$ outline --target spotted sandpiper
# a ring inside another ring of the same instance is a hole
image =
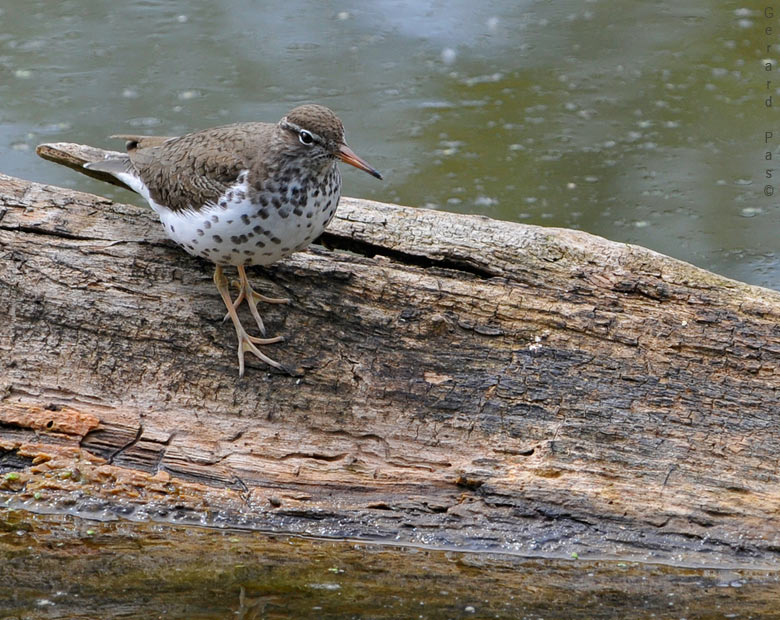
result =
[[[256,302],[289,303],[289,299],[269,298],[254,291],[247,278],[245,266],[268,265],[307,246],[322,233],[334,215],[341,194],[341,177],[335,161],[342,160],[380,179],[381,175],[347,146],[342,122],[332,110],[320,105],[308,104],[294,108],[276,124],[257,122],[238,123],[199,131],[179,137],[115,136],[126,140],[127,155],[84,165],[90,169],[109,173],[142,196],[158,214],[168,236],[189,253],[215,263],[214,279],[235,328],[238,340],[239,377],[244,375],[244,353],[249,352],[273,367],[285,370],[283,366],[260,351],[257,346],[282,341],[282,336],[268,338]],[[263,338],[250,336],[240,322],[236,309],[245,298]],[[231,297],[223,266],[237,266],[240,292],[234,301]]]

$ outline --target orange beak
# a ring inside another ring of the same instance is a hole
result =
[[[336,156],[344,162],[364,171],[379,179],[382,179],[381,174],[356,154],[345,144],[341,144],[337,153]]]

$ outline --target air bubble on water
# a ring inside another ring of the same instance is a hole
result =
[[[154,117],[138,117],[129,120],[128,123],[130,126],[139,127],[150,127],[157,126],[161,124],[161,119]]]
[[[474,201],[475,206],[489,207],[497,204],[498,200],[494,198],[482,195],[477,197]]]
[[[760,207],[746,207],[740,210],[740,215],[745,218],[751,218],[763,214],[764,210]]]
[[[447,47],[442,50],[441,55],[442,62],[447,65],[452,65],[455,61],[457,57],[457,53],[454,49]]]
[[[178,99],[184,101],[193,99],[199,97],[201,93],[196,90],[186,90],[178,93]]]
[[[336,583],[311,583],[307,585],[310,589],[332,591],[341,590],[341,585]]]

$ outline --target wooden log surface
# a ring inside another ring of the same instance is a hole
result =
[[[780,369],[780,293],[733,281],[637,246],[615,243],[587,234],[345,198],[320,246],[249,274],[258,291],[292,298],[291,305],[262,308],[270,335],[283,334],[286,342],[263,347],[267,354],[302,371],[290,377],[248,357],[245,378],[237,377],[235,336],[212,280],[213,265],[189,256],[168,241],[150,209],[0,175],[0,473],[0,501],[38,511],[68,511],[104,518],[158,519],[471,549],[495,549],[529,555],[630,558],[707,565],[777,566],[780,555]],[[76,168],[107,153],[76,144],[40,146],[40,154]]]

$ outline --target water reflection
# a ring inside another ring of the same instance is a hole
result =
[[[430,620],[461,618],[623,618],[627,617],[716,618],[738,611],[742,617],[774,617],[779,588],[776,571],[691,569],[627,562],[598,562],[578,560],[535,560],[491,554],[475,554],[263,535],[257,533],[122,522],[102,523],[66,516],[47,516],[0,509],[0,552],[5,580],[0,581],[0,616],[15,618],[101,618],[116,617],[233,618],[422,618]]]

